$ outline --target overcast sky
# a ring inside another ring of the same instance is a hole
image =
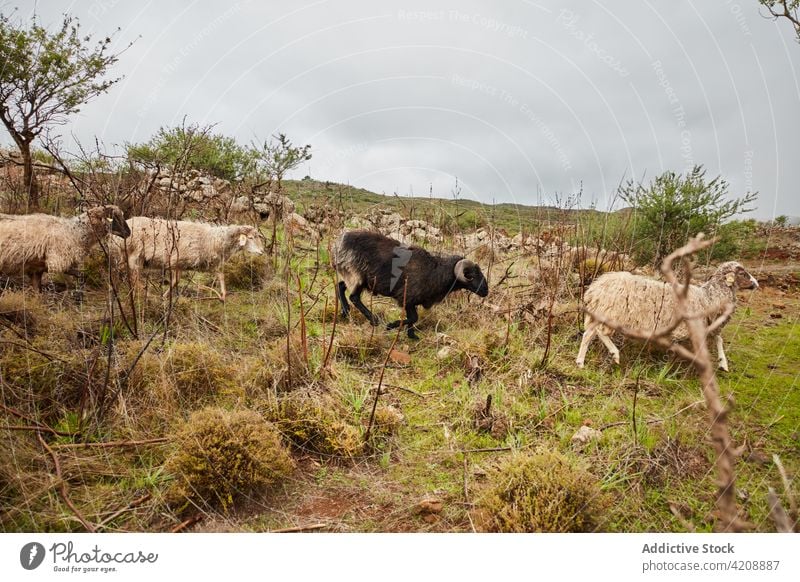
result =
[[[311,143],[314,158],[293,175],[348,183],[379,192],[449,197],[457,176],[464,198],[548,204],[583,187],[583,203],[606,207],[622,177],[649,178],[665,170],[683,171],[695,164],[704,164],[710,175],[722,174],[731,184],[731,195],[760,191],[757,218],[800,214],[800,48],[788,23],[761,18],[756,0],[595,1],[591,2],[422,0],[414,2],[310,1],[88,1],[39,0],[35,4],[42,23],[56,26],[64,10],[78,17],[86,31],[102,36],[121,28],[114,41],[119,50],[135,39],[113,70],[126,77],[107,94],[88,104],[65,130],[88,142],[98,135],[107,145],[146,140],[161,126],[188,121],[218,124],[216,129],[245,143],[281,131],[298,143]],[[4,14],[17,5],[20,17],[28,17],[35,2],[0,2]]]

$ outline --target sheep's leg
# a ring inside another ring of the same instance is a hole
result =
[[[387,330],[395,329],[402,325],[403,326],[407,326],[407,331],[409,339],[419,339],[415,332],[414,325],[419,319],[416,306],[406,306],[405,310],[406,314],[406,319],[392,322],[387,325]]]
[[[379,322],[378,318],[363,304],[360,297],[363,287],[359,286],[351,293],[349,298],[352,303],[370,322],[373,326],[377,326]]]
[[[221,295],[220,299],[224,304],[226,297],[226,288],[225,281],[224,272],[220,271],[219,273],[218,271],[218,276],[220,283]]]
[[[341,317],[345,319],[349,316],[350,307],[346,295],[346,285],[344,281],[340,281],[337,286],[337,292],[339,300],[341,311]]]
[[[128,283],[135,302],[143,295],[143,288],[140,275],[143,268],[140,264],[137,255],[129,254],[127,263],[128,267],[127,271]]]
[[[35,292],[40,292],[41,288],[41,282],[43,273],[39,271],[34,271],[36,272],[31,273],[30,279],[30,283],[32,287]]]
[[[612,341],[610,337],[597,329],[597,334],[599,338],[606,347],[609,352],[613,357],[615,364],[620,365],[620,354],[618,349]]]
[[[586,328],[582,338],[576,362],[578,368],[583,368],[585,359],[589,346],[597,333],[597,329],[596,325],[590,323]]]
[[[163,296],[165,299],[170,296],[174,289],[176,289],[178,285],[180,276],[180,270],[174,267],[170,272],[170,280],[168,289],[164,292]]]
[[[728,363],[726,355],[724,351],[723,343],[723,339],[721,335],[716,335],[716,346],[718,357],[718,364],[720,369],[726,372],[730,371],[729,370]]]

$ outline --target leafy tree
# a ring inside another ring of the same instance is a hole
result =
[[[634,253],[640,262],[658,265],[671,252],[685,243],[688,238],[702,232],[709,236],[716,235],[724,221],[740,213],[752,211],[746,206],[757,199],[757,193],[748,193],[737,199],[728,199],[728,183],[720,176],[707,182],[703,166],[696,166],[684,176],[668,171],[657,177],[646,186],[629,181],[618,189],[620,198],[635,209],[634,225],[635,231]]]
[[[769,18],[776,20],[781,18],[789,21],[794,28],[796,33],[798,42],[800,42],[800,0],[759,0],[759,3],[766,8],[769,13]]]
[[[143,144],[127,144],[128,159],[150,168],[160,167],[183,168],[192,168],[226,180],[238,180],[244,177],[253,166],[255,155],[247,149],[241,146],[231,137],[212,133],[213,125],[201,126],[197,124],[183,124],[173,127],[161,127],[149,141]]]
[[[79,23],[73,17],[65,15],[60,28],[50,32],[33,19],[29,28],[0,13],[0,118],[21,153],[24,181],[30,207],[37,208],[39,204],[39,186],[33,171],[32,143],[47,127],[65,123],[70,115],[78,112],[82,106],[114,85],[120,78],[108,79],[104,77],[111,66],[117,62],[119,54],[110,53],[111,37],[105,37],[93,43],[91,36],[82,36]]]
[[[281,191],[283,176],[289,171],[299,166],[305,161],[310,160],[312,156],[310,145],[300,146],[294,146],[285,134],[280,133],[259,145],[254,145],[252,150],[257,161],[258,174],[262,182],[261,186],[266,185],[271,189],[274,182],[277,191]]]

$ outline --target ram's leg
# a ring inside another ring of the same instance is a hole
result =
[[[598,329],[597,334],[599,338],[606,347],[609,352],[612,356],[614,360],[615,364],[620,365],[620,354],[618,349],[612,341],[610,337]]]
[[[361,294],[363,290],[363,286],[358,285],[350,295],[350,300],[355,307],[368,319],[373,326],[377,326],[379,322],[378,318],[373,314],[361,300]]]
[[[415,332],[414,325],[419,319],[416,306],[406,306],[405,311],[406,315],[406,319],[392,322],[387,325],[387,330],[395,329],[402,325],[407,327],[408,337],[412,339],[419,339]]]
[[[345,319],[349,316],[350,308],[346,295],[346,285],[344,281],[340,281],[337,285],[337,291],[341,312],[341,317]]]
[[[725,354],[723,344],[723,340],[722,336],[718,334],[716,337],[716,346],[718,358],[718,364],[720,369],[728,373],[729,369],[728,362]]]
[[[589,323],[586,328],[582,338],[576,361],[578,368],[583,368],[586,355],[589,347],[597,332],[597,326],[593,323]]]

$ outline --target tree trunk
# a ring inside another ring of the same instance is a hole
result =
[[[28,210],[39,210],[39,196],[40,192],[38,182],[33,170],[33,162],[31,152],[30,143],[22,142],[19,146],[23,161],[23,183],[28,195]]]

